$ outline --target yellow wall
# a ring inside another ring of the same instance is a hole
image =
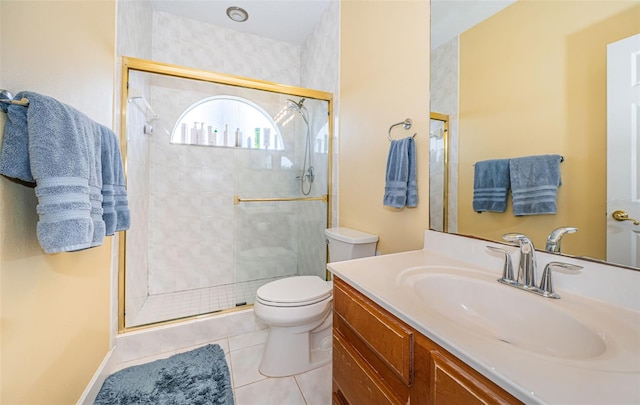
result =
[[[0,357],[1,361],[0,404],[71,404],[77,401],[109,349],[110,261],[111,238],[107,238],[103,246],[81,252],[44,255],[36,239],[36,200],[33,190],[0,177]],[[79,109],[97,121],[112,126],[115,34],[115,0],[95,1],[4,1],[0,3],[0,87],[14,91],[31,90],[50,95]],[[1,125],[4,129],[4,114],[0,114]]]
[[[563,252],[604,259],[606,249],[606,44],[640,32],[640,6],[637,1],[567,1],[521,0],[460,36],[460,75],[459,232],[499,240],[502,233],[515,231],[525,233],[531,237],[538,248],[542,248],[549,232],[557,226],[576,226],[580,231],[563,240]],[[562,154],[566,161],[561,165],[562,185],[559,190],[557,215],[514,217],[510,202],[506,213],[476,213],[472,211],[473,162],[487,159],[516,157],[537,154]]]
[[[429,103],[429,1],[371,1],[341,0],[340,45],[339,158],[339,225],[345,226],[379,235],[378,249],[382,254],[422,248],[424,230],[428,228],[428,125]],[[419,200],[418,207],[400,210],[383,207],[386,162],[390,143],[386,133],[392,124],[403,121],[407,117],[414,119],[414,126],[409,132],[398,126],[392,133],[396,140],[417,132],[416,141],[418,169],[417,173]]]

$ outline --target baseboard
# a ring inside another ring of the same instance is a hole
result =
[[[110,375],[116,364],[116,360],[114,355],[115,347],[113,347],[107,354],[94,374],[91,380],[85,389],[82,395],[76,405],[92,405],[94,402],[106,378]]]

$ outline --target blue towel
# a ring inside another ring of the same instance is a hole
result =
[[[114,208],[116,215],[116,224],[115,231],[117,232],[127,230],[130,228],[130,212],[128,206],[126,187],[126,180],[124,174],[120,149],[116,135],[109,131],[111,133],[112,145],[112,153],[113,153],[111,161],[113,172],[113,186]]]
[[[473,206],[474,211],[479,212],[487,211],[494,212],[505,212],[507,204],[508,191],[510,183],[509,172],[509,159],[496,159],[477,162],[474,168],[474,181]]]
[[[387,161],[385,191],[383,199],[383,205],[396,208],[416,207],[418,202],[416,174],[416,158],[414,140],[411,136],[400,140],[392,140]]]
[[[35,181],[31,173],[29,158],[28,131],[27,126],[27,108],[19,105],[0,103],[0,107],[7,115],[2,144],[2,148],[0,152],[0,174],[34,184]]]
[[[115,210],[114,187],[115,178],[114,173],[114,150],[117,146],[115,136],[105,127],[101,127],[101,155],[102,193],[103,199],[102,203],[103,213],[103,219],[105,223],[105,231],[106,235],[114,235],[117,224],[117,218]]]
[[[45,253],[52,253],[81,250],[102,244],[106,233],[106,227],[103,217],[103,168],[101,160],[103,145],[103,127],[73,108],[52,98],[32,92],[21,92],[15,96],[29,98],[29,107],[9,105],[5,108],[8,114],[0,158],[0,174],[26,181],[36,183],[35,193],[38,199],[37,211],[39,218],[37,225],[37,237]],[[122,174],[121,160],[118,169]]]
[[[548,214],[555,214],[557,209],[556,202],[558,188],[561,184],[560,165],[563,158],[559,155],[539,155],[511,159],[509,163],[514,215],[518,216]]]
[[[94,138],[90,135],[92,122],[79,112],[49,97],[30,92],[21,92],[16,97],[25,97],[29,99],[27,114],[29,157],[31,172],[36,182],[37,210],[39,217],[37,228],[37,237],[46,254],[52,253],[85,249],[94,245],[94,219],[91,194],[95,193],[95,170],[92,166],[95,160],[95,151]]]

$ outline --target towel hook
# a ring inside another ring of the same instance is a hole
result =
[[[404,129],[407,130],[411,128],[412,124],[412,119],[407,117],[404,121],[391,125],[388,132],[388,138],[390,142],[392,140],[391,135],[391,130],[395,127],[399,125],[403,125]],[[414,133],[413,137],[414,137],[418,134]]]

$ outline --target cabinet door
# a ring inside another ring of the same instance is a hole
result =
[[[332,393],[332,405],[349,405],[343,395],[338,388],[335,387],[335,381],[334,384],[334,390]]]
[[[334,403],[347,403],[353,405],[367,404],[376,405],[392,404],[397,405],[403,404],[403,401],[384,384],[370,367],[339,333],[334,333],[333,352],[333,375],[334,385],[333,389],[334,397]]]
[[[346,325],[353,330],[366,345],[407,385],[411,385],[413,381],[413,345],[414,339],[413,332],[396,318],[348,285],[338,277],[334,281],[334,312],[345,321],[333,324],[339,330]],[[345,331],[340,330],[343,335],[348,335]]]
[[[515,404],[520,402],[508,394],[503,395],[493,387],[490,381],[483,381],[485,378],[462,363],[437,350],[432,350],[430,357],[432,375],[430,385],[431,405],[469,405],[492,404]]]

